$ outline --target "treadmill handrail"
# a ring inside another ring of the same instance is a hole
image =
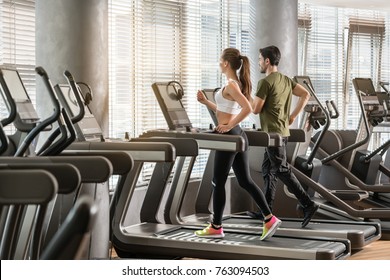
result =
[[[0,150],[0,155],[5,152],[8,148],[9,142],[9,140],[5,132],[1,123],[0,124],[0,143],[1,141]]]
[[[179,139],[175,138],[158,137],[152,138],[143,138],[137,137],[139,138],[134,138],[130,139],[129,143],[148,143],[165,142],[170,143],[175,146],[176,156],[190,156],[194,157],[198,156],[199,150],[199,149],[197,141],[191,138],[183,138]]]
[[[13,157],[5,157],[0,159],[0,170],[43,170],[48,172],[54,177],[57,182],[57,194],[67,194],[72,192],[79,186],[81,182],[81,178],[80,173],[76,167],[68,163],[51,163],[45,162],[17,161],[15,162]],[[27,182],[30,184],[32,182]]]
[[[68,114],[64,108],[61,109],[61,114],[58,120],[58,126],[56,130],[50,135],[37,153],[37,155],[47,156],[50,155],[57,155],[73,142],[76,138],[76,132],[74,128],[71,120]],[[54,140],[59,136],[57,135],[61,135],[60,139],[59,139],[53,144],[52,144]],[[67,131],[69,131],[69,136],[67,132]]]
[[[65,123],[66,126],[69,133],[69,134],[66,140],[63,142],[61,144],[55,152],[56,155],[60,153],[64,150],[72,143],[76,140],[76,131],[73,125],[72,121],[69,116],[65,109],[63,107],[63,115]]]
[[[103,151],[107,152],[118,151],[122,151],[127,153],[131,155],[134,161],[142,160],[147,161],[160,161],[173,162],[176,158],[175,149],[172,144],[166,143],[162,141],[155,143],[126,142],[75,142],[70,145],[63,153],[83,152],[91,151],[96,152]],[[155,153],[161,151],[162,157],[151,158],[150,155]]]
[[[67,133],[64,116],[60,115],[57,121],[58,125],[58,128],[52,133],[57,136],[53,137],[49,137],[45,144],[47,144],[50,138],[50,140],[54,138],[54,140],[56,139],[58,135],[60,135],[56,142],[52,143],[51,141],[48,146],[46,145],[42,146],[41,150],[38,153],[38,155],[45,156],[51,155],[55,155],[57,154],[57,150],[61,149],[60,148],[67,139],[68,138]],[[63,114],[64,110],[62,107],[61,111]]]
[[[7,212],[1,214],[7,214],[7,219],[4,226],[2,234],[2,241],[0,244],[0,259],[14,259],[19,239],[19,234],[22,227],[22,217],[25,210],[28,205],[40,205],[39,210],[45,211],[47,204],[53,199],[57,192],[57,181],[53,175],[45,170],[38,169],[36,170],[0,170],[0,176],[1,180],[0,189],[0,205],[9,205]],[[42,215],[38,215],[35,220],[36,224],[34,234],[41,229]],[[30,186],[31,182],[34,182],[34,187]]]
[[[97,157],[103,157],[111,163],[112,169],[112,175],[123,175],[129,172],[133,168],[134,162],[133,158],[127,153],[123,151],[87,151],[83,152],[68,152],[60,154],[60,156],[51,157],[55,162],[57,158],[60,158],[66,162],[69,157],[69,161],[73,163],[73,159],[94,159]],[[93,161],[86,161],[85,164],[78,163],[77,167],[86,175],[86,178],[91,178],[92,180],[94,174],[98,173],[95,169],[95,164],[93,170],[90,168]]]
[[[1,182],[0,187],[3,191],[0,192],[0,204],[3,205],[19,203],[24,204],[38,204],[47,203],[51,201],[57,193],[58,185],[56,179],[50,172],[40,169],[26,170],[22,167],[23,170],[17,170],[17,168],[10,170],[5,170],[0,167],[0,174]],[[36,182],[36,178],[40,178],[40,182],[35,189],[30,186],[30,182]]]
[[[248,144],[249,146],[258,147],[270,147],[268,146],[276,147],[280,147],[282,144],[282,137],[280,134],[276,133],[268,133],[263,131],[255,130],[244,130],[248,139]]]
[[[215,133],[204,133],[175,131],[164,129],[159,130],[155,130],[147,131],[139,136],[140,138],[148,137],[146,138],[154,137],[158,137],[181,138],[192,138],[198,141],[199,148],[212,149],[216,146],[211,147],[207,146],[207,147],[202,145],[202,141],[216,142],[218,141],[226,143],[231,143],[235,145],[234,150],[239,152],[245,150],[245,143],[244,139],[240,136],[236,135],[230,135]],[[223,148],[219,150],[225,150]],[[226,149],[230,151],[232,149]]]
[[[79,109],[79,113],[71,118],[73,124],[74,124],[80,121],[84,118],[85,114],[85,110],[83,101],[81,99],[81,94],[76,83],[72,74],[67,70],[64,71],[64,76],[65,76],[68,82],[68,83],[72,90],[76,99]]]
[[[61,112],[59,103],[54,93],[51,83],[47,74],[43,67],[36,67],[36,72],[42,77],[49,94],[49,96],[54,108],[52,115],[47,118],[41,122],[31,130],[16,151],[15,156],[21,156],[25,153],[29,146],[38,134],[44,130],[48,126],[56,121],[59,117]]]
[[[0,164],[47,164],[45,165],[54,164],[59,164],[64,163],[70,164],[76,168],[80,174],[81,183],[102,183],[108,180],[112,173],[112,167],[109,161],[105,157],[101,156],[87,156],[83,157],[75,156],[50,156],[48,157],[27,157],[23,158],[7,157],[0,157]],[[62,174],[62,177],[66,178],[66,175]]]

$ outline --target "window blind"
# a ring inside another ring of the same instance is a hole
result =
[[[298,7],[299,29],[299,55],[306,55],[306,59],[299,59],[299,74],[309,75],[320,100],[334,100],[340,112],[340,117],[332,122],[332,128],[345,129],[356,129],[361,115],[352,83],[353,77],[370,77],[376,83],[380,76],[382,80],[389,80],[389,53],[388,49],[389,35],[385,32],[389,25],[389,14],[382,12],[319,6],[299,3]]]
[[[0,0],[0,64],[14,67],[18,70],[24,83],[29,95],[32,100],[33,104],[35,104],[35,0]],[[0,109],[1,117],[7,116],[8,112],[3,102],[0,100]],[[7,129],[7,133],[10,133],[12,129],[11,126]]]
[[[361,114],[356,96],[356,93],[351,83],[352,79],[357,77],[370,78],[373,80],[374,85],[377,85],[382,67],[381,59],[382,60],[383,41],[385,33],[385,27],[383,18],[378,12],[364,11],[351,11],[348,15],[348,28],[345,30],[348,32],[347,41],[346,74],[344,87],[344,92],[349,105],[347,109],[348,115],[359,116]],[[347,120],[347,127],[357,127],[358,122],[357,118]]]
[[[230,1],[212,0],[196,0],[192,1],[182,0],[109,0],[109,31],[110,113],[110,134],[114,137],[122,137],[126,131],[134,138],[146,130],[161,128],[168,128],[151,87],[154,82],[167,82],[173,80],[179,81],[184,86],[184,95],[183,102],[193,126],[207,128],[211,122],[207,109],[196,101],[196,93],[198,89],[220,87],[225,81],[219,70],[219,58],[222,50],[227,47],[238,47],[244,55],[249,53],[249,0]],[[203,170],[207,156],[207,152],[203,152],[198,157],[192,176],[199,176]],[[148,172],[144,171],[144,179],[148,178]]]

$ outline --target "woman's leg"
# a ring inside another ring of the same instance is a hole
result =
[[[222,218],[226,200],[225,184],[230,170],[233,162],[235,153],[231,152],[216,151],[215,155],[214,166],[214,171],[212,183],[213,187],[213,210],[214,214],[212,223],[207,227],[202,230],[195,231],[195,235],[199,237],[212,238],[220,238],[224,237],[222,225]]]
[[[248,192],[256,202],[260,208],[264,216],[263,229],[262,234],[259,240],[264,240],[272,237],[281,224],[281,221],[271,213],[271,211],[260,188],[256,185],[250,175],[249,168],[248,152],[243,152],[237,154],[233,163],[233,168],[235,172],[238,181],[241,187],[248,191]]]
[[[213,210],[214,214],[213,219],[213,225],[222,225],[222,218],[225,205],[226,201],[226,193],[225,186],[229,172],[232,166],[236,153],[232,152],[220,151],[216,151],[215,155],[214,164],[214,171],[212,183],[213,187]]]
[[[267,217],[271,214],[271,210],[269,208],[263,193],[259,186],[257,186],[251,177],[249,169],[249,163],[248,152],[243,152],[237,153],[234,159],[233,165],[233,169],[237,178],[239,185],[247,191],[255,201],[259,207],[264,216]]]

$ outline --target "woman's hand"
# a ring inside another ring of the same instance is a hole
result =
[[[203,103],[201,104],[205,104],[207,101],[207,99],[203,92],[200,90],[198,90],[197,94],[197,98],[198,102]]]
[[[226,133],[228,132],[233,128],[229,125],[220,125],[222,124],[218,125],[215,129],[217,132],[222,133]]]

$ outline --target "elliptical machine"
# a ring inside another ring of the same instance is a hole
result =
[[[354,78],[353,83],[356,91],[360,97],[359,100],[361,104],[362,116],[358,129],[356,131],[344,130],[331,130],[325,136],[325,140],[318,151],[318,155],[324,165],[319,181],[324,185],[332,189],[336,184],[337,188],[352,189],[360,189],[377,193],[388,191],[386,185],[381,184],[377,184],[377,180],[379,171],[383,172],[386,176],[390,175],[389,170],[384,166],[382,157],[390,145],[390,141],[387,141],[373,151],[368,150],[369,141],[371,137],[373,129],[388,118],[390,101],[388,93],[375,92],[371,79],[359,78]]]

